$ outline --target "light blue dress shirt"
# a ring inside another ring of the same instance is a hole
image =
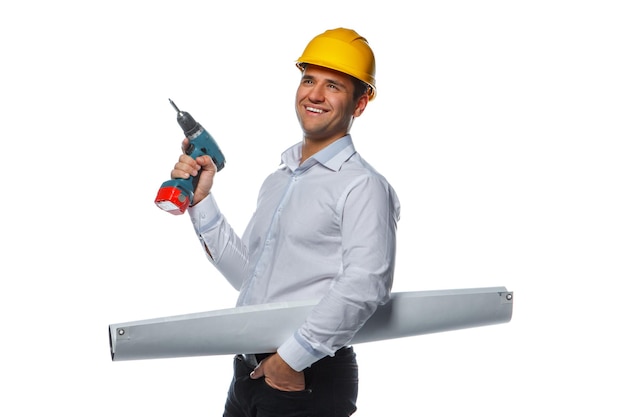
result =
[[[396,245],[396,227],[400,212],[399,200],[392,186],[356,152],[351,136],[347,135],[331,144],[300,164],[302,143],[295,145],[283,152],[281,166],[265,180],[259,193],[255,211],[241,239],[234,231],[220,211],[212,194],[188,210],[197,234],[211,256],[207,257],[239,292],[238,306],[284,301],[299,301],[320,300],[303,325],[279,347],[278,353],[294,370],[299,371],[348,344],[354,335],[380,305],[388,301],[393,279]]]

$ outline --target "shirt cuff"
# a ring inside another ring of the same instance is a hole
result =
[[[205,229],[214,223],[219,216],[220,212],[219,208],[212,194],[210,194],[198,203],[188,208],[188,212],[195,230],[197,234],[201,234]]]
[[[298,339],[298,335],[296,333],[280,346],[277,351],[281,358],[293,369],[298,372],[303,370],[324,357],[324,354],[316,351],[309,347],[305,347]]]

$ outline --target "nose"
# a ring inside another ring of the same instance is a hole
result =
[[[323,88],[324,88],[322,84],[318,83],[312,87],[309,91],[308,98],[313,102],[320,103],[318,102],[323,102],[325,98]]]

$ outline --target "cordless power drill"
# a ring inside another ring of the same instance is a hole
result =
[[[224,156],[212,136],[198,123],[194,119],[189,113],[179,110],[173,101],[169,99],[170,103],[177,112],[177,120],[185,135],[189,139],[190,143],[184,153],[195,159],[200,156],[209,155],[212,159],[219,171],[224,167],[225,161]],[[194,177],[190,177],[186,179],[172,179],[167,181],[162,184],[158,192],[154,203],[163,210],[176,215],[183,214],[192,202],[195,189],[199,178],[199,174]]]

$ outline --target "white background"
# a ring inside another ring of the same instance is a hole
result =
[[[0,7],[0,133],[2,277],[0,291],[1,415],[219,416],[230,377],[230,356],[122,362],[110,361],[108,324],[231,307],[237,295],[205,259],[186,216],[175,217],[157,209],[152,202],[177,157],[182,136],[167,98],[189,112],[211,132],[226,155],[227,164],[216,180],[215,195],[234,228],[242,232],[252,211],[260,182],[278,165],[280,152],[301,138],[292,103],[299,75],[294,63],[308,41],[322,31],[340,26],[353,28],[368,39],[378,58],[378,95],[352,129],[358,151],[393,183],[401,199],[395,291],[505,286],[516,295],[511,323],[357,346],[362,380],[357,416],[436,416],[623,415],[624,339],[625,217],[626,16],[618,1],[367,1],[265,2],[133,1],[84,2],[64,0],[5,2]]]

